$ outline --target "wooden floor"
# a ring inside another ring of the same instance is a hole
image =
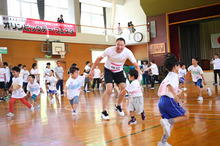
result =
[[[28,145],[33,146],[48,145],[59,146],[68,145],[72,146],[79,145],[103,145],[126,146],[131,145],[146,146],[156,146],[162,135],[163,131],[159,121],[161,117],[158,108],[157,85],[155,91],[144,88],[144,107],[147,117],[146,121],[142,121],[140,116],[137,116],[137,124],[131,126],[127,124],[130,117],[128,114],[128,104],[129,100],[125,99],[124,101],[123,108],[126,113],[125,117],[118,116],[114,109],[114,105],[116,101],[113,92],[109,105],[110,121],[102,121],[100,117],[101,110],[101,97],[104,91],[100,92],[96,91],[89,93],[81,93],[80,100],[80,104],[77,112],[77,116],[72,116],[70,105],[66,97],[57,99],[55,105],[51,105],[47,99],[46,95],[42,95],[41,99],[37,99],[41,104],[40,110],[33,113],[31,113],[27,107],[23,105],[20,101],[16,101],[14,111],[15,117],[11,118],[6,116],[9,108],[8,103],[0,103],[0,146],[9,145]],[[178,146],[215,146],[220,145],[220,95],[218,94],[220,87],[213,87],[211,82],[207,85],[210,86],[213,94],[210,98],[205,91],[204,94],[204,101],[200,103],[196,100],[198,96],[194,85],[191,83],[187,85],[188,91],[186,92],[187,96],[187,102],[184,106],[190,113],[190,119],[185,122],[175,124],[175,127],[168,141],[171,145]]]

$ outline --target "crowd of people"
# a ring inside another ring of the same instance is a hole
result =
[[[129,49],[125,47],[126,44],[124,38],[118,38],[115,46],[107,48],[102,55],[98,57],[92,66],[88,60],[84,69],[84,73],[80,76],[79,69],[76,63],[72,64],[68,71],[69,77],[63,89],[63,81],[64,71],[59,60],[57,62],[57,66],[54,70],[50,68],[50,63],[46,63],[46,68],[44,74],[46,90],[45,92],[40,84],[40,75],[36,63],[33,63],[30,74],[25,65],[19,64],[10,70],[7,62],[0,63],[0,77],[1,101],[9,100],[9,112],[7,115],[12,117],[14,116],[13,107],[14,102],[18,99],[24,104],[33,112],[41,106],[36,102],[36,97],[40,97],[40,94],[46,92],[50,98],[51,105],[55,103],[55,97],[60,88],[60,96],[66,96],[69,101],[72,108],[72,115],[77,115],[77,107],[79,103],[81,88],[84,84],[83,92],[92,92],[96,87],[99,92],[100,88],[100,83],[104,82],[105,91],[104,91],[102,99],[102,110],[101,117],[104,121],[110,119],[109,113],[107,112],[110,96],[114,87],[118,87],[118,97],[115,105],[115,109],[120,116],[125,116],[121,104],[127,93],[130,93],[129,108],[131,118],[128,122],[128,124],[135,124],[137,121],[134,114],[141,114],[142,120],[145,120],[144,101],[141,82],[143,77],[143,87],[147,87],[149,83],[151,85],[150,89],[154,89],[154,84],[158,79],[159,71],[155,62],[151,59],[149,67],[147,61],[143,61],[143,64],[140,68],[133,54]],[[163,127],[164,133],[161,140],[158,145],[168,145],[167,140],[175,123],[184,121],[189,118],[189,112],[182,108],[179,103],[182,99],[185,102],[186,98],[181,98],[180,93],[186,91],[186,78],[190,73],[192,76],[192,80],[198,90],[198,100],[203,100],[202,94],[203,92],[203,84],[207,85],[204,77],[202,68],[198,64],[198,58],[192,58],[192,64],[186,71],[186,66],[184,63],[180,63],[176,57],[172,54],[167,54],[164,63],[164,67],[167,75],[166,76],[161,83],[158,90],[158,95],[160,98],[158,105],[162,118],[160,122]],[[216,85],[217,81],[216,77],[219,72],[220,60],[217,54],[211,63],[214,64],[215,81],[213,85]],[[136,69],[129,69],[128,75],[129,83],[123,69],[124,63],[128,58]],[[104,67],[104,74],[98,67],[98,65],[104,57],[107,57]],[[210,97],[212,94],[210,88],[207,88],[207,92]],[[90,78],[93,77],[92,87],[90,88],[91,83]],[[9,99],[9,91],[11,95]],[[28,101],[30,97],[30,102]]]

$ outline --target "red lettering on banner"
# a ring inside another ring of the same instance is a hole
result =
[[[39,34],[44,35],[51,35],[68,36],[76,36],[76,29],[75,24],[59,23],[57,22],[45,21],[34,19],[27,18],[25,24],[25,28],[23,29],[23,33]]]

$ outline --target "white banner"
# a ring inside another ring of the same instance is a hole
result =
[[[220,33],[216,33],[218,34],[211,34],[211,47],[214,48],[220,48]]]
[[[10,31],[23,33],[22,32],[25,27],[25,24],[26,18],[12,17],[8,16],[0,15],[0,31]]]

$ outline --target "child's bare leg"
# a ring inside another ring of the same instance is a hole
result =
[[[134,117],[134,112],[132,111],[130,111],[130,116],[133,117]]]
[[[53,95],[55,94],[50,93],[50,95],[51,101],[53,99]]]
[[[199,87],[201,86],[197,86],[197,89],[200,97],[202,97],[202,93],[200,89],[203,89]]]
[[[171,132],[174,127],[174,123],[182,122],[188,120],[189,118],[189,112],[187,112],[182,116],[181,116],[174,118],[168,119],[168,121],[171,125],[170,130]],[[161,142],[164,143],[166,143],[168,138],[169,137],[165,134],[164,133],[161,139]]]
[[[78,103],[74,103],[72,107],[75,112],[78,106]]]
[[[34,107],[34,100],[31,99],[31,103]]]

